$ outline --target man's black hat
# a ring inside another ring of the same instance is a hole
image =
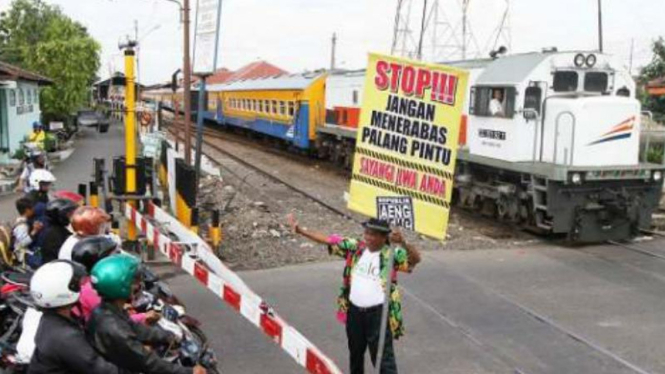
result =
[[[378,219],[374,218],[372,218],[362,224],[364,228],[387,234],[391,233],[392,229],[391,231],[390,224],[385,220]]]

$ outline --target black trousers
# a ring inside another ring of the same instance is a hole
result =
[[[346,328],[350,355],[350,374],[364,374],[364,370],[365,352],[369,346],[372,363],[376,368],[376,359],[379,340],[382,310],[380,306],[366,310],[356,307],[351,303],[347,316]],[[381,374],[397,374],[397,369],[394,352],[392,334],[388,325],[386,332],[386,336],[380,371]]]

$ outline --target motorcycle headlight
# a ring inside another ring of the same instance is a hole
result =
[[[582,182],[582,178],[580,174],[579,173],[575,173],[571,175],[571,180],[573,184],[581,184]]]
[[[653,174],[653,180],[657,182],[661,181],[662,179],[662,172],[660,171],[655,171]]]

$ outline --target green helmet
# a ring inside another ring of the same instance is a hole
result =
[[[114,300],[117,299],[129,299],[131,295],[133,282],[138,272],[140,263],[138,259],[130,255],[124,254],[119,254],[107,257],[99,261],[93,268],[91,272],[91,280],[94,288],[102,298]]]

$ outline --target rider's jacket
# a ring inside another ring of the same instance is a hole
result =
[[[132,373],[155,374],[192,374],[194,369],[183,367],[161,359],[155,352],[144,347],[147,345],[152,347],[171,344],[175,339],[172,334],[163,330],[136,323],[132,321],[126,311],[104,300],[93,312],[87,326],[87,332],[90,340],[96,349],[111,362],[121,367],[123,374]]]
[[[86,339],[83,328],[76,322],[52,311],[45,311],[42,317],[35,338],[36,347],[29,365],[28,374],[85,374],[89,373],[104,374],[119,374],[121,369],[103,359],[92,347]]]

